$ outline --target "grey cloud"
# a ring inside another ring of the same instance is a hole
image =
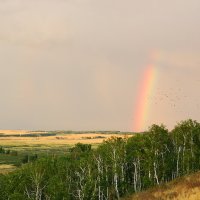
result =
[[[176,94],[180,86],[186,95],[190,94],[192,103],[192,111],[198,98],[193,92],[189,92],[190,88],[195,88],[192,76],[199,74],[200,33],[199,14],[200,1],[194,0],[189,1],[175,0],[171,2],[163,0],[140,1],[100,0],[102,1],[86,0],[0,0],[0,88],[2,92],[0,103],[2,128],[18,128],[37,129],[41,128],[54,129],[110,129],[131,130],[136,101],[142,73],[146,65],[152,61],[148,58],[153,49],[164,54],[163,59],[158,64],[158,84],[162,91],[170,91],[169,87],[174,87]],[[188,110],[184,111],[183,107],[188,101],[183,99],[178,107],[184,112],[171,108],[169,102],[154,104],[156,99],[152,99],[150,112],[144,126],[161,121],[171,126],[178,120],[187,116]],[[200,117],[193,110],[190,117]],[[180,80],[177,85],[176,79]],[[185,79],[190,80],[185,83]]]

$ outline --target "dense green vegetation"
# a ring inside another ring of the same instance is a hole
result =
[[[0,199],[10,199],[17,200],[30,199],[41,200],[45,199],[58,200],[64,199],[69,200],[77,199],[84,200],[96,199],[100,200],[117,199],[129,193],[141,191],[153,186],[161,184],[190,173],[200,169],[200,123],[190,120],[180,122],[170,133],[164,126],[152,125],[148,131],[142,134],[138,134],[130,138],[122,138],[114,137],[107,140],[100,145],[96,149],[92,149],[91,145],[87,145],[79,143],[75,147],[71,148],[69,153],[64,156],[48,156],[40,158],[33,162],[24,165],[16,171],[9,174],[0,176]]]
[[[21,151],[19,155],[18,151],[14,150],[6,149],[2,147],[0,147],[0,164],[11,164],[17,166],[21,166],[19,165],[34,161],[38,158],[38,155],[36,154],[28,154],[23,153],[22,155]]]

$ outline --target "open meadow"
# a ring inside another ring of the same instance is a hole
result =
[[[90,131],[84,132],[62,131],[40,131],[18,130],[0,130],[0,147],[4,148],[5,152],[0,154],[0,173],[6,173],[13,170],[17,166],[19,166],[26,156],[31,156],[36,155],[40,157],[42,156],[54,154],[59,155],[67,154],[72,147],[77,143],[90,144],[92,145],[92,148],[95,148],[101,143],[105,140],[112,137],[129,137],[133,135],[133,133],[109,132],[111,131],[105,132],[94,132]]]
[[[112,137],[128,137],[133,135],[133,133],[110,132],[83,132],[61,131],[41,131],[9,130],[0,130],[0,146],[7,147],[11,147],[15,149],[28,148],[28,149],[33,148],[44,147],[48,147],[72,146],[77,143],[90,144],[94,145],[93,146],[97,145],[101,143],[105,140]]]

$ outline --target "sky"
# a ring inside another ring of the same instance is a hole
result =
[[[142,112],[140,131],[145,130],[152,124],[165,124],[170,130],[177,122],[190,118],[200,121],[200,95],[199,91],[200,81],[200,0],[175,0],[171,1],[161,0],[103,0],[99,1],[93,0],[0,0],[0,125],[0,129],[59,130],[110,130],[133,131],[137,120],[137,112],[145,71],[148,65],[153,65],[154,71],[152,88],[148,90],[142,101],[144,101],[146,106]]]

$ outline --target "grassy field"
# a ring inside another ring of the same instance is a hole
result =
[[[48,132],[44,131],[34,131],[14,130],[0,130],[0,146],[8,148],[10,148],[10,147],[15,150],[34,150],[32,149],[38,150],[47,149],[64,148],[71,147],[77,143],[92,144],[93,146],[97,145],[101,143],[105,140],[113,136],[120,137],[128,137],[133,135],[131,133],[109,132],[74,132],[56,131],[52,131]]]
[[[1,174],[6,174],[15,170],[17,167],[13,165],[9,164],[1,164],[0,166],[0,170]]]
[[[200,200],[200,172],[191,175],[180,178],[168,183],[163,185],[159,187],[155,187],[146,191],[133,195],[124,199],[125,200]]]
[[[77,143],[85,143],[94,145],[99,144],[103,142],[103,140],[107,139],[113,136],[120,137],[128,137],[133,135],[132,133],[110,132],[79,132],[57,131],[48,131],[50,132],[42,131],[34,131],[14,130],[0,130],[0,146],[11,147],[17,148],[18,147],[25,147],[29,148],[41,146],[52,147],[52,146],[56,147],[63,146],[72,146]]]
[[[109,132],[93,132],[95,131],[88,132],[58,131],[40,131],[18,130],[0,130],[0,147],[3,147],[5,150],[16,151],[18,155],[13,155],[13,153],[7,154],[0,154],[0,173],[4,173],[9,171],[8,164],[13,170],[13,166],[19,166],[23,159],[25,155],[32,155],[36,154],[40,157],[45,155],[54,154],[59,155],[68,153],[69,149],[78,143],[91,144],[93,149],[105,140],[113,136],[118,137],[129,137],[133,135],[133,133]]]

